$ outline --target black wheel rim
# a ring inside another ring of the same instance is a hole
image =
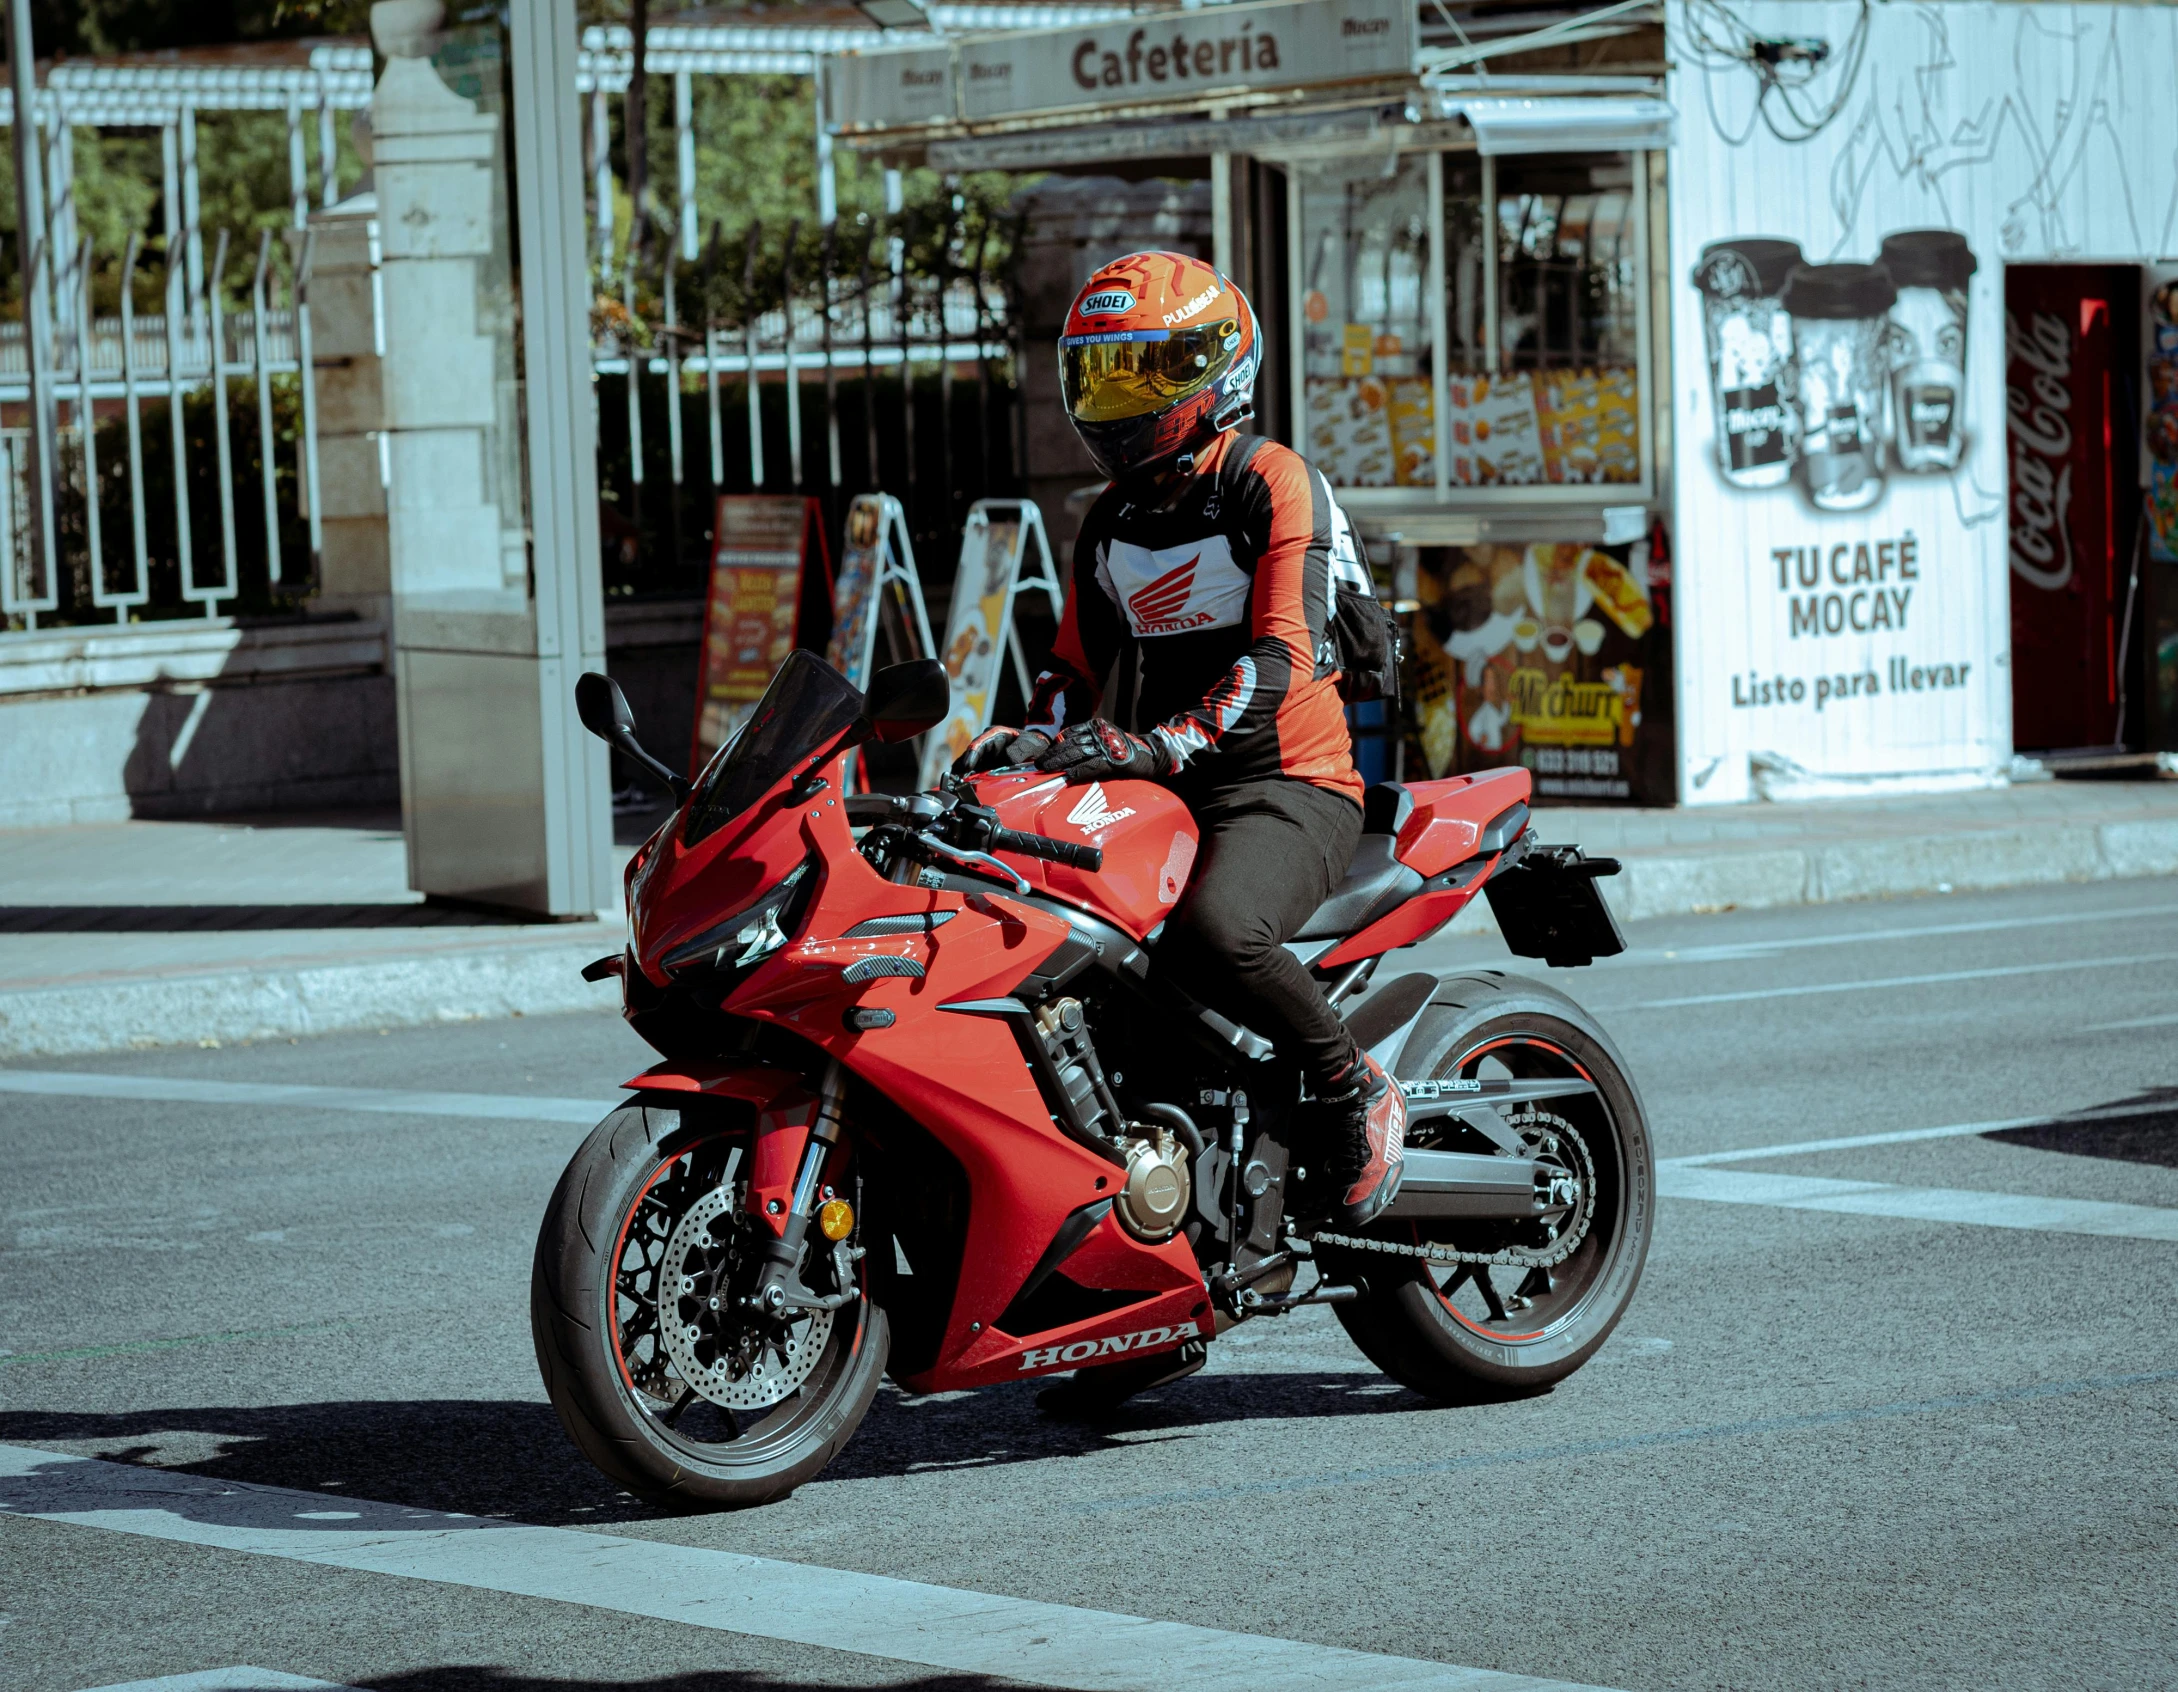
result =
[[[622,1394],[647,1435],[685,1461],[707,1469],[742,1468],[773,1463],[821,1419],[861,1345],[867,1318],[866,1299],[856,1299],[836,1314],[829,1338],[808,1375],[770,1404],[751,1410],[736,1410],[708,1401],[683,1377],[665,1347],[661,1330],[660,1267],[673,1232],[692,1205],[733,1177],[737,1154],[748,1146],[745,1134],[722,1133],[690,1143],[654,1166],[620,1221],[605,1300]]]
[[[1447,1319],[1476,1338],[1514,1347],[1547,1344],[1578,1324],[1613,1258],[1621,1225],[1624,1170],[1615,1117],[1600,1091],[1505,1113],[1505,1121],[1534,1146],[1557,1145],[1549,1155],[1579,1173],[1592,1190],[1593,1207],[1578,1245],[1564,1260],[1542,1270],[1518,1265],[1426,1264],[1423,1273]],[[1580,1079],[1596,1085],[1597,1077],[1563,1043],[1537,1031],[1492,1035],[1442,1062],[1430,1079]],[[1411,1243],[1445,1245],[1464,1251],[1492,1253],[1509,1246],[1547,1252],[1554,1243],[1533,1223],[1448,1222],[1405,1224]],[[1411,1145],[1490,1150],[1473,1129],[1449,1121],[1415,1135]],[[1570,1138],[1553,1124],[1572,1127]]]

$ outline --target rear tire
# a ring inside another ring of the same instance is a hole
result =
[[[743,1425],[681,1382],[642,1323],[640,1299],[646,1254],[655,1292],[656,1243],[695,1199],[731,1177],[729,1154],[747,1142],[752,1120],[746,1109],[706,1102],[682,1110],[637,1102],[614,1111],[597,1126],[562,1175],[541,1227],[533,1268],[531,1307],[533,1336],[544,1385],[569,1436],[586,1457],[611,1479],[645,1498],[703,1508],[742,1508],[775,1501],[822,1470],[856,1430],[876,1393],[890,1349],[884,1312],[864,1294],[834,1314],[829,1335],[799,1388]]]
[[[1395,1068],[1402,1080],[1441,1079],[1486,1072],[1531,1075],[1584,1073],[1599,1089],[1594,1098],[1550,1101],[1551,1109],[1574,1127],[1593,1159],[1594,1210],[1580,1247],[1548,1273],[1548,1288],[1527,1271],[1430,1264],[1423,1259],[1362,1251],[1323,1252],[1325,1278],[1359,1275],[1371,1289],[1365,1298],[1334,1309],[1362,1353],[1393,1379],[1441,1402],[1473,1402],[1539,1393],[1573,1373],[1604,1343],[1629,1304],[1646,1260],[1655,1206],[1653,1157],[1640,1100],[1609,1037],[1581,1006],[1551,986],[1492,972],[1446,979],[1424,1011]],[[1534,1241],[1489,1234],[1506,1224],[1383,1222],[1367,1233],[1408,1244],[1437,1242],[1475,1251]],[[1477,1274],[1495,1276],[1486,1294]]]

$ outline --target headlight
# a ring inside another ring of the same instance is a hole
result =
[[[813,860],[806,860],[753,903],[665,955],[662,965],[670,974],[697,967],[718,971],[743,970],[760,963],[786,945],[799,924],[808,894],[814,889]]]

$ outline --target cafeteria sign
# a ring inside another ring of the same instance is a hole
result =
[[[799,640],[806,562],[813,549],[822,576],[821,591],[829,598],[829,571],[818,500],[791,496],[742,495],[718,497],[714,545],[699,661],[698,708],[690,771],[700,771],[717,749],[733,737]]]
[[[830,127],[839,131],[886,130],[947,121],[980,122],[1025,115],[1193,100],[1253,90],[1403,78],[1414,70],[1414,8],[1404,0],[1278,0],[1269,4],[1212,7],[1118,19],[1106,24],[1008,32],[961,40],[949,48],[842,55],[828,81]]]

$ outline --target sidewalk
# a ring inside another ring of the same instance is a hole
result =
[[[0,1061],[180,1042],[257,1040],[474,1018],[613,1007],[618,985],[581,982],[579,968],[625,943],[620,922],[503,923],[426,906],[408,890],[397,818],[344,816],[237,822],[142,822],[0,832]],[[2178,873],[2178,782],[2047,782],[1971,794],[1667,812],[1556,806],[1537,812],[1538,835],[1622,859],[1625,872],[1602,885],[1623,918]],[[1487,903],[1478,902],[1454,932],[1489,932]]]
[[[136,822],[0,831],[0,1060],[164,1044],[273,1039],[338,1031],[615,1006],[617,983],[583,983],[581,966],[624,945],[621,922],[525,923],[430,907],[408,890],[398,815],[343,815],[239,822]]]

